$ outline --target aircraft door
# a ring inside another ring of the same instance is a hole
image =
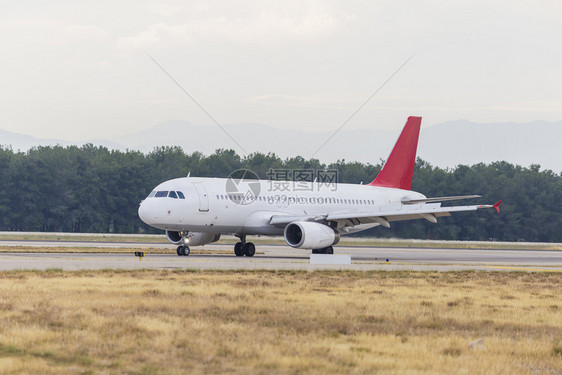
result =
[[[202,212],[208,212],[209,210],[209,202],[207,193],[206,189],[203,184],[204,183],[193,183],[194,186],[197,191],[199,199],[199,211]]]

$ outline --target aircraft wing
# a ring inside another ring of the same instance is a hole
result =
[[[297,220],[324,222],[337,222],[337,228],[345,230],[346,227],[351,227],[362,224],[369,224],[376,223],[390,228],[390,222],[397,221],[419,219],[425,219],[436,224],[438,217],[449,216],[454,212],[472,211],[485,208],[493,208],[499,212],[500,201],[493,205],[477,205],[457,206],[441,207],[441,203],[417,204],[402,205],[390,210],[380,211],[372,211],[349,213],[333,213],[325,215],[308,215],[296,216],[274,215],[270,220],[270,224],[278,226],[283,226]]]

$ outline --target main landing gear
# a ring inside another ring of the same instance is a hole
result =
[[[190,252],[190,248],[186,245],[181,245],[177,247],[177,255],[180,256],[189,256]]]
[[[328,247],[319,249],[312,249],[312,254],[333,254],[333,247],[331,246]]]
[[[251,242],[246,242],[246,235],[237,235],[237,237],[239,237],[241,241],[236,243],[234,247],[234,252],[236,256],[242,256],[247,255],[245,256],[250,257],[254,256],[255,252],[255,245]]]

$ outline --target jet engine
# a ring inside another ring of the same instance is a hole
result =
[[[218,241],[220,238],[220,233],[194,232],[184,232],[170,231],[166,231],[166,236],[169,242],[173,244],[178,245],[183,244],[182,240],[184,235],[186,239],[185,245],[192,246],[196,246],[203,245],[214,242]]]
[[[314,222],[302,221],[296,221],[286,225],[284,232],[284,236],[286,243],[290,246],[295,248],[316,249],[320,249],[328,247],[338,243],[340,238],[339,234],[335,232],[332,228],[326,225]]]

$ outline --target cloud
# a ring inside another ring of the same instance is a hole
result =
[[[175,41],[175,43],[183,44],[190,41],[190,31],[188,25],[182,25],[170,26],[165,23],[157,23],[150,26],[145,30],[133,37],[122,37],[117,40],[117,47],[120,49],[143,49],[155,45],[161,44],[165,41]]]
[[[151,12],[159,15],[166,16],[170,16],[175,14],[183,10],[184,9],[180,6],[173,5],[167,4],[155,3],[151,3],[149,4],[145,4],[144,7],[145,8]]]
[[[304,14],[298,13],[292,14],[263,11],[256,14],[243,16],[213,16],[196,18],[180,24],[172,24],[161,22],[149,25],[146,29],[133,36],[122,37],[117,40],[117,47],[122,49],[141,48],[147,48],[157,46],[183,45],[188,44],[218,42],[222,43],[268,45],[274,43],[309,41],[327,37],[338,31],[344,24],[353,21],[355,17],[326,10],[322,12],[309,12]]]

